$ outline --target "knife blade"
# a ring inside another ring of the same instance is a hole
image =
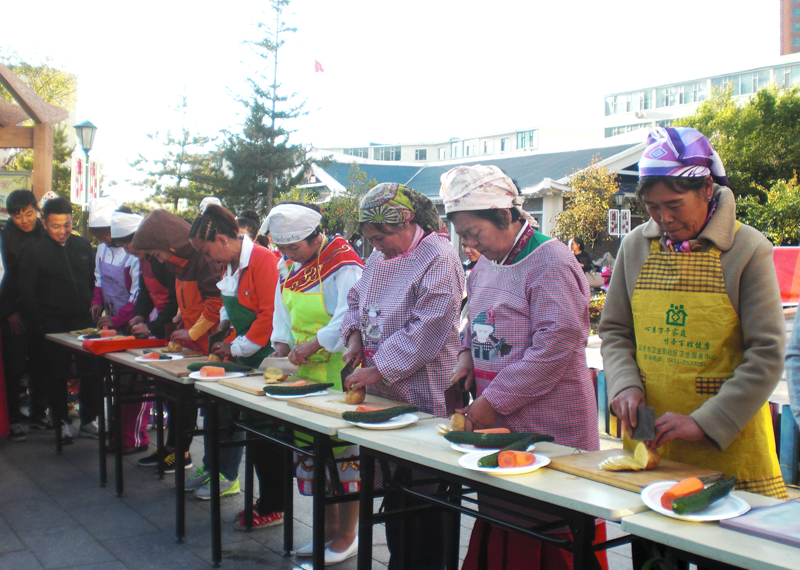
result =
[[[450,416],[455,413],[455,410],[465,407],[469,401],[469,393],[464,391],[464,383],[465,379],[461,378],[458,382],[452,384],[444,391],[444,395],[446,410],[446,416]]]
[[[631,438],[632,440],[647,441],[654,439],[655,435],[655,425],[654,427],[655,418],[654,407],[641,406],[637,408],[637,424],[635,428],[633,428]]]
[[[208,346],[209,353],[211,353],[213,345],[217,343],[225,340],[230,333],[232,327],[228,326],[228,327],[218,332],[209,335]]]
[[[340,376],[342,384],[342,389],[345,393],[347,390],[345,386],[345,380],[348,376],[354,372],[354,368],[352,362],[348,362],[340,372]]]

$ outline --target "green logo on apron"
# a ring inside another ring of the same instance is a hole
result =
[[[683,309],[683,305],[678,306],[671,304],[669,309],[666,313],[666,324],[673,326],[679,326],[683,327],[686,323],[687,313]]]

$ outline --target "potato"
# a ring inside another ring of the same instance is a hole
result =
[[[208,361],[211,362],[222,362],[223,358],[220,356],[214,353],[210,353],[208,357]]]
[[[184,349],[181,343],[176,341],[170,341],[167,347],[166,352],[180,352]]]
[[[657,450],[647,447],[644,442],[639,442],[634,451],[634,459],[646,470],[652,470],[658,467],[660,460],[660,456]]]
[[[366,393],[366,389],[364,387],[354,390],[346,390],[345,395],[345,403],[357,405],[363,403],[365,399]]]
[[[264,379],[269,383],[277,383],[283,381],[287,379],[289,375],[284,372],[280,369],[276,367],[267,367],[263,374]]]
[[[451,429],[454,431],[465,431],[466,415],[459,413],[454,413],[451,419]]]
[[[600,463],[598,467],[602,470],[611,471],[638,471],[643,469],[643,468],[634,457],[623,455],[608,457],[607,459]]]

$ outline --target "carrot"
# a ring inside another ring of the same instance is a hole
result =
[[[109,338],[113,337],[117,335],[117,331],[113,329],[105,329],[101,331],[100,330],[99,336],[100,334],[100,338]]]
[[[385,407],[378,407],[370,406],[360,405],[354,410],[357,412],[367,412],[380,411],[386,409]]]
[[[291,384],[288,385],[290,386],[304,386],[308,385],[308,382],[304,380],[299,380]]]
[[[141,357],[144,359],[151,359],[158,360],[159,358],[159,354],[155,352],[150,352],[145,354]]]
[[[509,429],[505,428],[490,428],[486,429],[472,430],[476,433],[485,433],[483,434],[490,433],[488,434],[495,433],[511,433]]]
[[[499,453],[498,464],[500,468],[519,467],[531,465],[535,462],[535,458],[533,454],[528,452],[510,451],[503,451]]]
[[[209,366],[203,366],[200,370],[200,377],[217,377],[225,375],[225,369],[221,367]]]
[[[661,498],[661,504],[666,509],[672,509],[672,503],[675,499],[692,495],[701,491],[704,489],[704,484],[699,478],[691,477],[678,482],[664,493]]]

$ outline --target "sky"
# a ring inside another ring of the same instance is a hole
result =
[[[287,26],[295,28],[279,53],[278,78],[284,94],[295,92],[309,114],[284,126],[293,131],[290,141],[318,147],[365,146],[371,143],[415,143],[543,127],[602,133],[603,98],[605,94],[769,65],[779,58],[779,0],[672,0],[668,3],[645,0],[487,1],[459,0],[293,0],[284,14]],[[115,193],[134,199],[130,184],[141,176],[128,164],[140,154],[154,158],[163,152],[147,135],[187,127],[194,133],[221,139],[220,131],[238,131],[245,113],[238,99],[250,96],[248,80],[263,72],[271,83],[272,66],[255,56],[245,40],[261,40],[267,32],[257,24],[275,22],[267,0],[231,0],[221,3],[174,0],[141,0],[135,3],[43,0],[32,15],[28,3],[17,2],[4,6],[0,45],[31,61],[49,57],[57,67],[78,75],[77,121],[91,120],[99,128],[91,156],[103,162],[104,180],[116,182]],[[185,93],[189,108],[186,118],[174,110]],[[319,61],[325,72],[315,73],[314,60]]]

